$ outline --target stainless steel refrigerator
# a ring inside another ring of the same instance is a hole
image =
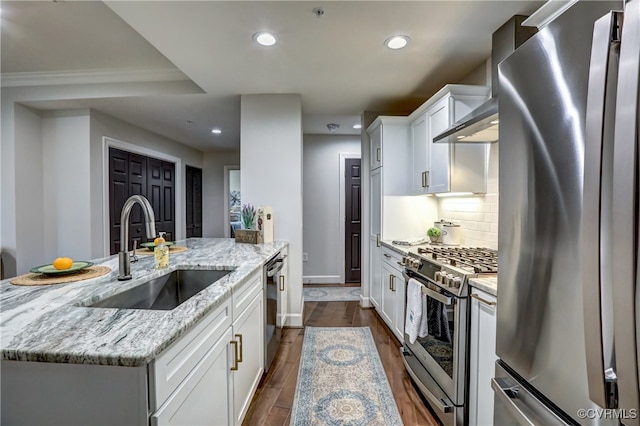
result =
[[[640,0],[600,2],[578,1],[536,34],[499,65],[499,133],[499,252],[496,374],[492,381],[495,403],[494,419],[496,425],[523,424],[640,425],[639,357],[640,324],[638,184],[639,150],[638,144],[640,52]]]

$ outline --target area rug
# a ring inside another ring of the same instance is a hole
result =
[[[348,287],[340,286],[342,287],[319,286],[317,287],[304,287],[303,289],[305,302],[343,301],[360,301],[361,286],[353,287]]]
[[[300,426],[317,425],[372,425],[390,426],[403,424],[370,331],[369,327],[332,328],[306,327],[290,425]]]

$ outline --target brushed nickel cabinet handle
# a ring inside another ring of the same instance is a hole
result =
[[[396,290],[395,276],[392,276],[392,291],[395,292]]]
[[[381,148],[376,148],[376,161],[378,162],[382,161],[380,159],[380,156]]]
[[[380,234],[376,234],[376,246],[379,247],[381,246],[381,243]]]
[[[285,289],[285,277],[284,275],[280,275],[279,277],[280,283],[280,291],[284,291]]]
[[[425,187],[428,188],[429,188],[429,185],[430,187],[428,180],[429,182],[429,171],[425,171],[424,174],[425,172]]]
[[[421,174],[422,184],[420,185],[424,188],[426,188],[426,173],[424,170]]]
[[[391,257],[389,254],[383,253],[384,257],[388,258],[392,258]]]
[[[232,371],[237,371],[238,369],[238,342],[234,340],[230,341],[230,342],[234,347],[234,366],[233,366],[229,369]]]

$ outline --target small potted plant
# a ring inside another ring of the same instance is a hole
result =
[[[241,221],[244,229],[250,230],[253,229],[256,212],[255,207],[250,204],[243,204],[241,211]]]
[[[437,243],[439,239],[441,236],[441,232],[440,228],[432,227],[427,230],[427,234],[430,239],[432,243]]]
[[[262,242],[262,239],[259,230],[255,229],[256,208],[249,203],[242,205],[240,213],[240,218],[242,226],[242,229],[235,230],[235,238],[236,242],[243,243],[257,244]]]

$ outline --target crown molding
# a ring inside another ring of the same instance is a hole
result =
[[[5,73],[0,74],[1,87],[23,87],[84,84],[122,83],[137,82],[181,81],[190,79],[177,68],[170,68],[168,69],[111,69],[45,72],[27,72]]]

